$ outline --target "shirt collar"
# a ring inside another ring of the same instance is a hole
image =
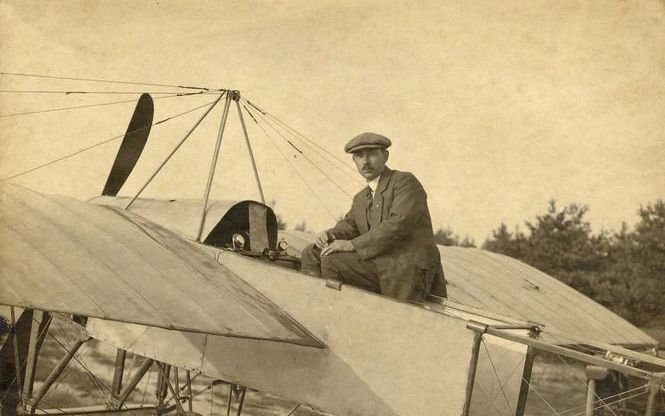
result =
[[[368,185],[371,190],[372,194],[374,194],[378,186],[379,181],[381,176],[380,175],[375,178],[367,182]]]

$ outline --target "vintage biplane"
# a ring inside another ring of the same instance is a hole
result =
[[[127,401],[150,368],[159,372],[158,394],[149,410],[207,413],[193,405],[192,379],[199,375],[228,384],[230,413],[231,391],[239,396],[238,415],[248,388],[284,398],[322,412],[338,415],[522,415],[525,411],[535,353],[543,350],[588,365],[586,415],[611,406],[630,395],[648,398],[647,415],[654,415],[657,397],[665,382],[665,360],[657,357],[658,343],[628,322],[550,276],[512,258],[474,248],[439,247],[448,283],[449,299],[431,297],[423,303],[405,303],[338,282],[313,278],[299,272],[299,251],[314,239],[310,234],[278,230],[277,214],[263,201],[209,199],[224,131],[233,106],[237,110],[262,200],[263,195],[245,123],[247,114],[255,122],[271,115],[233,90],[199,90],[217,97],[133,197],[117,196],[140,156],[154,122],[154,104],[148,93],[140,97],[101,196],[85,202],[64,196],[44,194],[6,182],[0,183],[0,304],[11,307],[12,332],[2,345],[2,371],[14,377],[5,381],[4,415],[15,409],[24,414],[78,414],[96,412],[136,412],[143,408]],[[195,129],[220,103],[223,108],[203,200],[141,198],[144,189]],[[82,345],[94,339],[117,348],[113,380],[102,408],[45,409],[43,399]],[[57,318],[80,336],[44,380],[34,381],[40,348],[50,323]],[[643,381],[638,387],[611,397],[600,397],[594,385],[611,371]],[[124,373],[126,353],[147,357],[129,379]],[[572,414],[550,407],[552,414]]]

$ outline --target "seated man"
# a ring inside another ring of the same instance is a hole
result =
[[[345,144],[345,151],[352,154],[359,173],[366,179],[368,186],[354,196],[351,210],[334,227],[317,236],[316,244],[306,247],[302,254],[302,272],[328,279],[334,279],[402,300],[421,301],[429,294],[445,297],[446,292],[439,251],[434,243],[431,220],[427,204],[427,195],[421,184],[411,173],[392,170],[385,166],[389,155],[388,148],[392,142],[381,134],[363,133]]]

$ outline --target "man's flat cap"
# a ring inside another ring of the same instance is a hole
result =
[[[345,152],[349,153],[353,153],[358,150],[366,148],[381,148],[386,149],[391,146],[391,141],[386,137],[375,133],[367,132],[359,135],[350,140],[344,147]]]

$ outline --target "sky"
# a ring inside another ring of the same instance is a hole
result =
[[[245,115],[266,197],[291,227],[304,220],[312,231],[327,228],[350,207],[350,197],[364,186],[358,175],[322,150],[351,165],[342,147],[352,137],[367,130],[383,134],[392,140],[389,167],[414,173],[424,185],[435,227],[448,227],[481,243],[502,222],[512,227],[545,212],[548,200],[589,204],[588,219],[596,231],[634,224],[638,207],[665,195],[665,1],[439,1],[406,2],[212,1],[182,2],[86,1],[48,2],[0,0],[0,72],[237,89],[254,103],[316,143],[316,147],[297,135],[283,137],[260,118],[260,126]],[[140,92],[172,92],[175,88],[99,83],[0,75],[0,91],[53,90],[133,92],[125,95],[0,93],[0,178],[8,177],[125,132],[134,102],[11,117],[12,113],[135,100]],[[87,199],[100,193],[120,143],[116,140],[9,181],[37,190]],[[218,105],[146,190],[146,197],[201,198],[221,117]],[[230,111],[212,196],[221,199],[259,199],[236,111]],[[120,194],[133,195],[201,114],[201,109],[155,127],[141,160]],[[155,99],[156,121],[211,102],[213,95]]]

